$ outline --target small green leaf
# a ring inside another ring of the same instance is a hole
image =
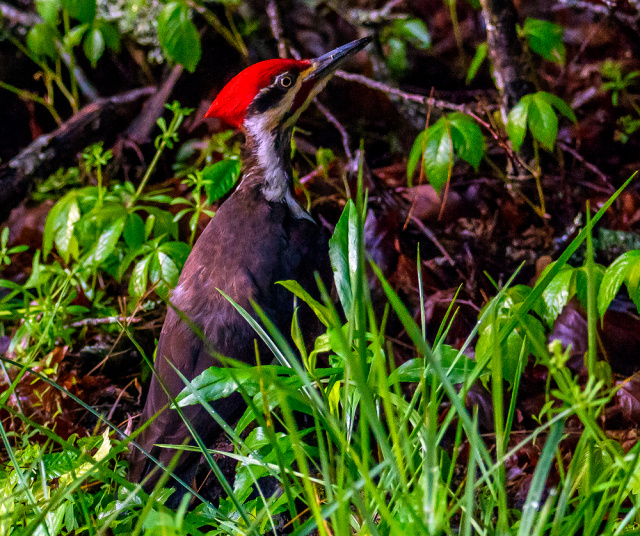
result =
[[[71,49],[80,44],[85,33],[89,30],[90,26],[89,24],[82,24],[73,28],[63,36],[63,41],[64,45],[67,49]]]
[[[640,250],[634,250],[623,254],[619,257],[606,269],[599,289],[597,301],[599,315],[602,317],[617,294],[626,278],[633,266],[640,263]]]
[[[328,328],[331,324],[331,316],[328,308],[316,300],[297,282],[293,280],[278,281],[277,283],[283,286],[308,305],[316,315],[319,320]]]
[[[475,77],[477,73],[487,56],[488,52],[488,46],[486,41],[479,45],[469,67],[465,81],[468,86]]]
[[[100,21],[99,28],[102,35],[105,43],[108,48],[112,51],[116,53],[120,51],[120,34],[118,30],[114,25],[107,23],[103,21]]]
[[[83,23],[90,23],[95,19],[97,12],[97,0],[62,0],[62,8],[66,10],[70,16],[78,20]]]
[[[545,98],[536,93],[533,96],[529,111],[528,124],[533,137],[547,150],[552,151],[556,140],[558,128],[558,118],[554,109]]]
[[[564,100],[557,96],[553,94],[546,92],[538,92],[539,96],[544,99],[556,109],[563,115],[574,123],[576,123],[577,119],[574,112],[568,104]]]
[[[160,44],[166,56],[181,64],[192,73],[201,58],[201,46],[199,33],[189,17],[189,9],[187,5],[179,2],[170,2],[163,9],[157,20],[157,31]]]
[[[173,221],[173,215],[169,211],[150,206],[145,206],[145,210],[149,213],[149,215],[145,224],[145,232],[147,237],[149,237],[152,230],[156,237],[167,235],[176,240],[178,239],[178,227],[177,223]]]
[[[481,131],[477,123],[469,116],[460,112],[456,112],[448,116],[451,126],[451,134],[454,146],[454,150],[459,157],[471,165],[477,171],[479,165],[485,153],[485,141]]]
[[[202,171],[203,178],[205,182],[205,191],[207,195],[207,201],[210,204],[219,199],[228,193],[237,181],[240,173],[241,163],[238,159],[227,159],[205,167]]]
[[[413,176],[418,165],[423,156],[426,146],[426,139],[427,133],[426,130],[418,134],[410,152],[407,164],[407,178],[409,187],[413,186]]]
[[[632,265],[627,275],[626,280],[626,284],[629,295],[632,300],[636,306],[636,307],[640,312],[640,261]]]
[[[563,41],[563,37],[564,31],[563,27],[549,21],[527,17],[522,32],[528,40],[530,48],[545,59],[563,65],[565,61],[566,51]]]
[[[434,125],[427,130],[427,141],[424,156],[423,163],[428,181],[434,188],[438,194],[448,180],[453,163],[454,158],[453,149],[453,141],[451,135],[450,125],[445,115]]]
[[[526,134],[529,110],[531,99],[530,95],[525,95],[515,107],[510,112],[508,116],[507,129],[508,136],[512,143],[513,149],[517,152],[520,150]]]
[[[45,22],[53,27],[57,26],[58,20],[58,15],[60,7],[60,0],[36,0],[35,4],[37,12],[43,20]]]
[[[53,59],[57,59],[58,55],[55,43],[56,35],[55,30],[50,26],[44,23],[38,23],[31,28],[27,36],[27,45],[32,52],[37,56],[42,57],[47,56]]]
[[[390,70],[393,72],[395,76],[401,76],[408,70],[409,66],[407,58],[406,46],[405,42],[397,38],[390,38],[387,43],[386,61]]]
[[[392,29],[392,33],[396,36],[406,41],[416,48],[423,50],[428,49],[431,45],[431,37],[428,29],[426,25],[422,20],[415,18],[403,19],[395,19]]]
[[[185,262],[191,250],[188,244],[178,241],[174,241],[170,242],[166,242],[160,245],[158,249],[162,252],[167,254],[176,264],[181,269]]]
[[[92,28],[86,33],[83,44],[83,48],[85,55],[90,61],[93,67],[95,67],[96,63],[103,55],[105,48],[105,43],[102,32],[97,28]]]
[[[356,205],[350,199],[346,205],[329,242],[329,254],[334,276],[334,280],[340,300],[346,316],[350,317],[352,306],[352,282],[355,278],[357,269],[358,241]]]

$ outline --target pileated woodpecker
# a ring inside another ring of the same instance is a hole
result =
[[[164,387],[173,398],[185,387],[173,367],[190,380],[219,362],[210,352],[255,364],[255,332],[220,292],[222,291],[247,310],[252,311],[251,300],[257,303],[283,334],[288,332],[293,312],[293,296],[276,281],[294,279],[309,291],[316,287],[314,273],[318,271],[327,286],[330,280],[327,236],[313,219],[294,199],[290,163],[290,145],[293,126],[299,116],[342,63],[370,42],[368,37],[349,43],[313,60],[274,59],[260,62],[243,70],[224,87],[212,104],[205,117],[216,117],[244,132],[243,178],[237,189],[221,206],[196,243],[184,266],[160,335],[155,362],[155,371],[142,415],[142,424],[155,417],[138,437],[138,444],[167,467],[177,451],[156,445],[193,443],[188,429],[176,410],[168,408],[169,401]],[[153,489],[161,473],[145,454],[136,448],[130,457],[129,480],[143,483],[147,491]],[[205,409],[199,406],[184,407],[183,414],[208,446],[221,431]],[[183,450],[173,473],[188,485],[192,483],[201,455]],[[216,412],[228,423],[244,409],[240,393],[235,394],[212,405]],[[176,489],[168,504],[176,506],[186,490],[174,481]],[[189,324],[197,327],[201,334],[194,333]]]

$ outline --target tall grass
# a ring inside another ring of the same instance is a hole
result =
[[[284,283],[300,300],[308,303],[327,328],[310,354],[305,350],[304,329],[294,318],[290,343],[256,307],[260,322],[238,307],[274,354],[277,365],[267,365],[272,356],[262,355],[256,368],[230,362],[228,368],[210,370],[186,386],[176,404],[203,403],[217,419],[211,404],[227,387],[243,392],[249,409],[234,428],[225,425],[235,452],[202,451],[213,472],[224,479],[215,462],[222,455],[239,461],[234,482],[224,482],[229,494],[216,505],[204,502],[189,510],[186,501],[176,513],[161,505],[170,492],[160,487],[150,496],[124,480],[123,453],[134,438],[120,433],[65,441],[8,404],[15,383],[2,396],[3,408],[24,426],[21,436],[0,431],[7,462],[0,476],[0,535],[85,533],[218,534],[254,535],[272,533],[336,535],[508,534],[560,536],[633,533],[640,519],[637,495],[640,490],[640,447],[637,443],[627,452],[605,435],[598,420],[614,393],[596,374],[594,338],[589,337],[589,381],[581,387],[565,365],[569,353],[555,345],[542,344],[528,326],[526,315],[545,289],[590,232],[621,190],[594,216],[507,322],[498,323],[499,309],[511,280],[488,305],[460,351],[444,344],[455,309],[453,304],[432,347],[426,340],[424,318],[414,319],[377,267],[368,261],[364,250],[363,225],[366,203],[360,186],[355,202],[348,204],[331,243],[342,316],[324,288],[318,303],[292,282]],[[549,396],[558,402],[538,417],[540,425],[524,434],[513,435],[521,373],[530,345],[551,378]],[[514,509],[507,490],[506,462],[529,443],[541,451],[522,508]],[[477,410],[466,403],[466,394],[479,377],[492,390],[493,434],[479,434]],[[395,368],[392,347],[384,336],[389,311],[397,315],[414,346],[414,359]],[[515,328],[524,335],[514,382],[505,383],[506,339]],[[389,302],[380,316],[371,305],[366,272],[368,265],[378,277]],[[490,346],[472,361],[463,352],[470,348],[481,325],[493,324]],[[258,486],[266,476],[279,482],[277,493],[266,496]],[[570,435],[575,447],[569,457],[563,442]],[[595,326],[595,307],[588,307],[589,326]],[[318,368],[318,355],[329,360],[331,368]]]

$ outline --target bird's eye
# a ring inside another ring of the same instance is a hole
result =
[[[292,85],[292,81],[291,77],[287,76],[283,76],[285,77],[280,78],[279,83],[280,86],[284,88],[287,88],[291,86]]]

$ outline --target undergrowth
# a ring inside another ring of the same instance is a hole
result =
[[[432,344],[428,344],[424,318],[414,318],[364,250],[363,225],[366,203],[360,181],[356,200],[348,202],[329,245],[342,315],[323,288],[320,303],[293,281],[281,282],[297,299],[307,303],[327,329],[308,354],[303,327],[293,318],[290,346],[257,307],[260,322],[236,305],[274,355],[262,355],[256,367],[231,363],[225,368],[211,368],[185,387],[175,404],[203,404],[225,429],[233,444],[233,452],[205,451],[205,459],[228,493],[214,505],[192,490],[201,501],[189,509],[189,494],[176,512],[162,506],[172,490],[164,489],[171,467],[151,496],[126,481],[126,455],[137,434],[127,433],[49,377],[32,348],[17,361],[4,357],[2,366],[13,382],[0,396],[0,407],[13,423],[10,433],[0,428],[6,462],[0,474],[0,535],[19,534],[226,534],[483,534],[629,534],[640,520],[637,502],[640,447],[637,443],[627,451],[605,435],[600,422],[605,407],[615,394],[606,366],[596,360],[595,337],[589,337],[588,380],[582,383],[567,367],[570,349],[546,340],[546,333],[573,292],[585,303],[590,333],[598,319],[598,308],[627,281],[630,269],[616,271],[603,292],[607,274],[593,263],[592,229],[626,184],[591,219],[556,262],[545,271],[533,288],[506,283],[484,309],[462,348],[455,349],[445,343],[456,309],[454,301]],[[92,413],[98,422],[94,436],[65,438],[23,414],[15,389],[27,377],[40,379]],[[513,435],[521,373],[530,354],[548,373],[547,401],[534,429]],[[540,451],[523,508],[512,508],[504,462],[530,444]],[[414,347],[414,358],[396,367],[391,343],[384,336],[389,314],[398,316]],[[467,393],[478,380],[490,389],[493,407],[492,433],[480,433],[478,409],[467,405]],[[208,403],[239,390],[249,407],[234,428],[221,421]],[[370,268],[379,280],[389,302],[381,315],[372,309],[366,272]],[[228,483],[217,464],[223,456],[238,462],[234,481]],[[583,242],[588,246],[584,267],[572,269],[567,262]],[[263,494],[257,481],[267,476],[279,482],[275,495]],[[122,332],[144,354],[133,330],[123,325]],[[109,192],[96,198],[100,209],[111,200]],[[467,357],[478,334],[474,360]],[[294,412],[307,414],[304,426]]]

